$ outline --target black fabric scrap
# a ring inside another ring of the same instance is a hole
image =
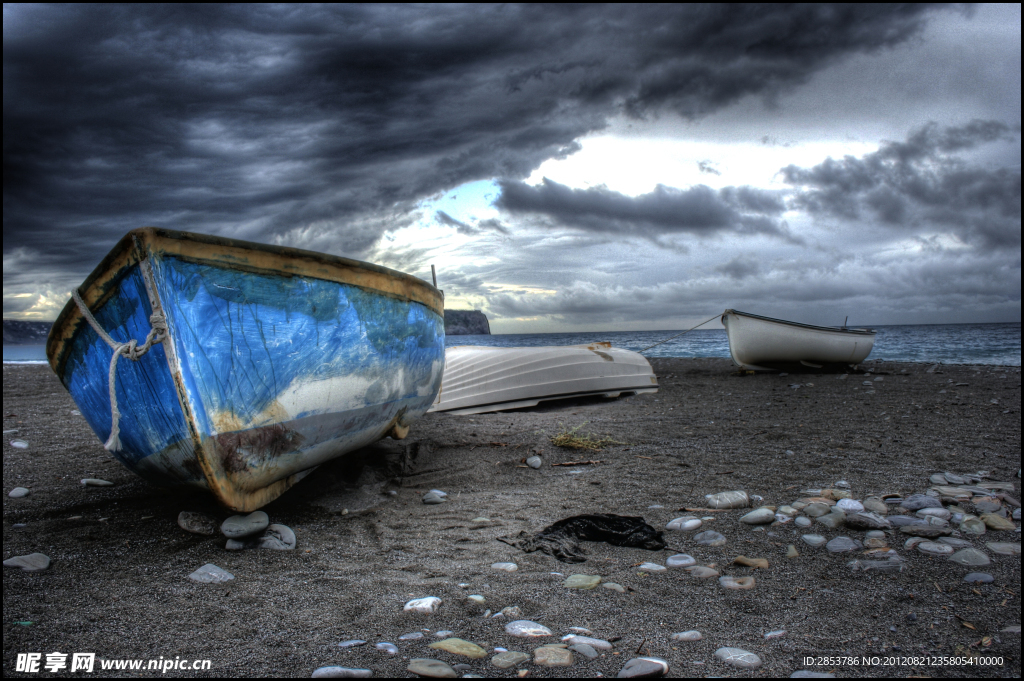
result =
[[[667,545],[661,532],[648,525],[642,517],[632,517],[609,514],[586,514],[563,519],[549,526],[533,537],[524,531],[513,537],[498,537],[498,540],[527,552],[541,551],[563,562],[572,563],[584,562],[587,551],[580,545],[580,541],[601,541],[617,546],[635,547],[653,551],[663,550]]]

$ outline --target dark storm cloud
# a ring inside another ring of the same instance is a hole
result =
[[[1019,247],[1021,232],[1021,174],[1019,165],[1012,168],[991,168],[969,163],[952,153],[968,151],[990,142],[1013,140],[1021,130],[998,121],[973,121],[965,126],[941,128],[933,123],[912,132],[904,142],[885,142],[878,151],[859,158],[848,156],[840,160],[830,158],[813,168],[786,167],[781,170],[784,180],[800,190],[793,198],[793,205],[818,215],[829,215],[847,219],[875,219],[896,229],[940,228],[951,231],[964,241],[985,248]]]
[[[410,223],[417,201],[468,181],[489,178],[522,179],[546,159],[572,153],[580,136],[602,128],[611,115],[647,116],[670,110],[692,119],[752,95],[771,99],[845,56],[895,46],[922,32],[929,8],[920,5],[780,6],[769,5],[523,6],[7,5],[4,14],[4,250],[27,247],[53,267],[84,274],[126,229],[148,224],[303,246],[358,256],[368,251],[383,232]],[[769,221],[746,229],[770,230]]]
[[[545,178],[542,184],[535,186],[516,181],[500,181],[501,193],[494,206],[511,213],[545,216],[557,224],[580,228],[588,231],[651,238],[677,233],[708,235],[726,231],[747,234],[760,233],[792,239],[778,217],[786,208],[776,194],[748,187],[727,187],[718,191],[701,184],[684,190],[659,185],[650,193],[632,197],[602,187],[583,189],[574,189]]]
[[[444,211],[437,211],[435,215],[435,220],[439,223],[446,226],[454,227],[458,233],[469,236],[474,236],[479,235],[487,231],[493,231],[505,235],[510,233],[508,228],[499,221],[492,218],[479,221],[476,226],[457,220]]]

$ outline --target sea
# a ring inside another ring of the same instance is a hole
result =
[[[923,363],[1021,366],[1021,327],[1019,323],[878,326],[875,344],[869,359]],[[584,344],[601,341],[610,342],[615,347],[641,352],[648,357],[729,357],[728,341],[725,329],[697,329],[667,341],[680,330],[478,335],[447,336],[446,345],[478,345],[498,347],[530,347]],[[44,345],[3,345],[3,363],[42,363],[46,362]]]

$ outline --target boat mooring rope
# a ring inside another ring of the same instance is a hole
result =
[[[111,452],[120,451],[119,426],[120,412],[117,405],[115,385],[116,369],[119,357],[123,356],[134,361],[145,355],[152,346],[165,338],[167,328],[165,316],[161,313],[155,311],[150,317],[151,328],[143,345],[139,347],[136,340],[132,339],[125,343],[119,343],[113,339],[100,326],[82,299],[77,288],[72,290],[73,299],[85,318],[100,338],[112,348],[113,352],[109,370],[108,382],[111,407],[111,433],[103,448]]]
[[[652,345],[642,349],[639,352],[641,353],[666,342],[683,335],[721,316],[721,314],[715,314],[715,315],[701,323],[693,327]]]

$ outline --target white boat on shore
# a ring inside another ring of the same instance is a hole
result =
[[[729,309],[723,313],[721,320],[727,331],[731,356],[734,363],[744,370],[772,370],[799,363],[817,369],[829,364],[857,364],[865,360],[872,350],[876,332],[871,329],[857,329],[817,326],[770,318]]]
[[[459,414],[475,414],[535,406],[542,401],[598,395],[611,398],[625,394],[652,393],[658,390],[657,379],[647,359],[638,353],[611,347],[611,343],[592,343],[588,345],[508,348],[477,346],[454,346],[445,350],[445,365],[440,392],[429,411]]]

